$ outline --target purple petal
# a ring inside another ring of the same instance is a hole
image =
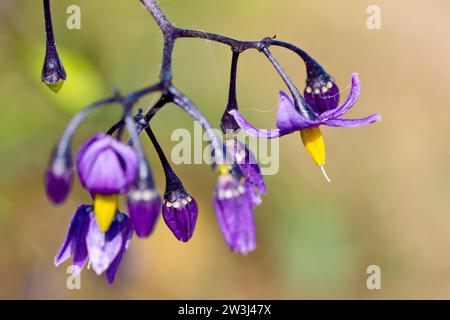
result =
[[[158,219],[161,206],[161,198],[159,194],[155,191],[141,191],[137,190],[131,192],[127,199],[127,204],[133,227],[138,237],[147,237],[151,234]]]
[[[79,237],[80,233],[84,230],[83,226],[88,223],[90,219],[89,210],[92,210],[92,206],[84,205],[80,205],[76,210],[70,222],[69,229],[66,238],[54,259],[55,266],[58,266],[66,260],[76,253],[77,254],[76,265],[81,268],[86,260],[87,256],[83,256],[81,249],[85,240],[81,237]]]
[[[266,186],[261,171],[260,167],[255,157],[249,148],[244,144],[239,141],[235,138],[231,138],[226,140],[227,147],[230,151],[230,153],[233,157],[233,161],[239,165],[244,175],[245,179],[245,186],[249,193],[252,199],[254,205],[258,205],[262,202],[260,194],[266,194]]]
[[[240,166],[244,174],[245,178],[245,186],[251,198],[254,205],[259,205],[263,202],[260,195],[266,193],[266,187],[264,179],[261,173],[261,170],[258,164],[241,164]]]
[[[116,193],[124,193],[130,188],[134,181],[137,171],[137,158],[132,148],[121,143],[111,137],[104,134],[99,134],[86,142],[80,149],[77,156],[77,165],[78,171],[82,185],[92,193],[101,193],[105,194]]]
[[[69,168],[63,172],[59,173],[54,172],[51,168],[48,170],[45,177],[45,187],[47,196],[50,201],[55,204],[59,204],[63,202],[67,197],[70,191],[72,185],[73,177],[73,172],[71,168]]]
[[[98,275],[105,271],[112,263],[117,256],[121,248],[122,241],[122,237],[121,233],[117,233],[112,239],[106,239],[106,234],[99,229],[98,225],[93,213],[90,213],[91,217],[88,233],[86,239],[87,247],[92,268]]]
[[[247,254],[255,249],[256,245],[256,235],[253,214],[253,206],[251,200],[246,192],[244,187],[237,181],[230,176],[219,176],[219,182],[214,197],[214,207],[221,231],[228,245],[233,252],[239,252],[243,254]]]
[[[89,229],[90,221],[90,216],[88,212],[93,211],[91,206],[86,210],[86,218],[80,223],[77,235],[76,245],[73,257],[73,265],[78,268],[73,270],[77,271],[73,274],[75,275],[82,271],[84,265],[88,258],[88,253],[86,241],[87,234]]]
[[[357,127],[367,125],[374,122],[379,121],[381,120],[381,116],[379,114],[375,114],[368,117],[360,119],[331,119],[323,121],[323,125],[324,124],[328,126],[339,127]]]
[[[307,119],[300,114],[295,108],[294,103],[289,95],[282,91],[279,94],[279,103],[277,113],[277,120],[276,125],[284,135],[296,131],[316,126],[320,123],[318,121],[314,121]]]
[[[323,81],[320,77],[317,81],[310,83],[304,91],[304,95],[305,99],[308,104],[317,114],[321,114],[329,110],[335,109],[338,105],[340,97],[339,90],[334,81],[335,80],[330,79]],[[331,87],[328,87],[328,84],[331,84]],[[319,93],[316,93],[316,90],[319,90]]]
[[[283,135],[280,131],[279,129],[258,129],[251,125],[242,115],[238,110],[232,110],[228,112],[234,117],[234,118],[238,124],[241,129],[249,135],[251,136],[268,139],[277,138]]]
[[[106,278],[109,285],[113,283],[125,251],[128,249],[133,234],[133,230],[130,219],[127,216],[123,215],[123,219],[120,226],[122,238],[122,242],[120,251],[116,257],[105,272]]]
[[[185,198],[180,198],[173,202],[165,202],[163,205],[163,217],[166,223],[169,228],[173,233],[177,239],[183,242],[187,242],[192,236],[195,229],[198,213],[198,206],[195,200],[192,197],[188,196]],[[174,206],[175,202],[177,207]]]
[[[99,153],[100,153],[107,148],[109,144],[109,140],[105,134],[101,133],[88,140],[82,145],[77,154],[76,165],[77,163],[77,168],[79,172],[90,172],[93,163],[97,157]],[[79,174],[81,182],[84,186],[86,184],[84,179],[85,175],[83,174]]]
[[[131,147],[122,143],[118,142],[117,140],[113,139],[111,146],[126,167],[125,172],[125,177],[128,185],[131,185],[133,183],[137,173],[138,161],[136,155]]]
[[[85,187],[93,193],[108,194],[113,193],[117,193],[126,186],[126,181],[124,176],[121,171],[121,165],[117,156],[113,150],[108,149],[99,154],[95,162],[93,163],[90,171],[86,173],[85,179],[86,183]]]
[[[325,112],[320,115],[321,119],[334,118],[339,118],[343,116],[356,102],[360,94],[360,90],[361,90],[360,84],[359,77],[357,73],[353,73],[352,76],[352,84],[351,89],[349,95],[342,105],[334,109]]]

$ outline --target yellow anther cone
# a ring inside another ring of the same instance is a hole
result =
[[[325,172],[324,167],[326,160],[326,150],[324,140],[321,131],[319,127],[315,127],[306,129],[300,131],[302,141],[305,147],[315,163],[320,167],[326,179],[330,182],[330,180]]]
[[[228,166],[224,164],[219,164],[217,167],[217,172],[222,175],[228,174],[230,171]]]
[[[97,223],[101,231],[106,232],[109,228],[114,218],[118,205],[118,194],[107,195],[97,194],[94,197],[94,212],[96,217]]]

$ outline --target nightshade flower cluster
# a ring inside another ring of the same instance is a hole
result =
[[[208,32],[175,27],[166,17],[155,0],[140,0],[156,21],[164,37],[164,48],[160,78],[156,84],[123,95],[117,91],[110,97],[99,100],[86,107],[73,117],[53,149],[45,176],[45,186],[48,200],[56,205],[62,204],[67,198],[72,188],[75,171],[90,200],[77,208],[70,222],[66,238],[55,258],[56,267],[72,257],[75,275],[79,273],[87,263],[98,274],[105,274],[108,283],[113,283],[124,255],[130,245],[134,234],[140,238],[149,237],[157,224],[160,214],[175,239],[186,243],[193,237],[199,213],[199,207],[193,195],[187,190],[171,165],[150,126],[152,119],[165,105],[174,104],[201,124],[208,135],[211,149],[211,165],[217,176],[217,183],[212,198],[212,203],[222,235],[231,251],[246,255],[256,248],[255,208],[262,203],[262,197],[267,191],[261,169],[254,155],[246,144],[238,140],[237,134],[241,129],[250,135],[271,139],[299,131],[306,148],[316,163],[323,169],[325,162],[325,146],[319,127],[323,125],[337,127],[352,127],[364,125],[380,120],[379,114],[356,120],[343,119],[344,114],[355,104],[360,92],[359,75],[353,74],[351,92],[342,105],[338,106],[340,94],[335,81],[320,65],[301,49],[291,44],[270,38],[259,41],[241,41]],[[232,55],[228,101],[220,123],[224,138],[219,136],[195,104],[172,83],[172,57],[175,41],[180,38],[195,38],[218,42],[229,46],[232,50]],[[289,89],[289,93],[281,92],[276,121],[277,129],[257,129],[239,113],[236,90],[238,60],[241,54],[250,49],[262,52],[277,71]],[[121,118],[107,130],[102,129],[84,142],[78,150],[74,161],[72,143],[73,137],[77,128],[93,110],[111,105],[119,105],[122,109]],[[49,0],[43,0],[47,35],[47,52],[41,79],[55,91],[59,90],[66,76],[54,42]],[[303,97],[271,52],[270,46],[279,46],[299,54],[305,64],[307,72],[306,86]],[[164,171],[166,183],[162,198],[155,185],[151,168],[140,139],[142,131],[146,133],[154,148]],[[142,97],[159,92],[161,98],[145,112],[141,109],[133,114],[133,108]],[[121,198],[126,204],[126,210],[121,211]]]

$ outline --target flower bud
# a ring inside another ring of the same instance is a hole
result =
[[[196,224],[198,213],[198,206],[196,202],[183,188],[179,190],[172,190],[165,193],[162,209],[163,217],[167,225],[177,239],[183,242],[187,242],[192,237]]]
[[[130,192],[127,199],[128,210],[130,215],[134,230],[139,237],[147,237],[151,234],[158,219],[161,206],[161,197],[151,184],[146,183],[144,186],[133,188]]]
[[[45,187],[47,196],[50,201],[55,204],[61,204],[66,198],[70,191],[72,185],[73,177],[73,173],[72,162],[70,152],[67,152],[62,155],[58,155],[56,151],[54,151],[49,165],[45,177]]]
[[[41,77],[42,82],[44,82],[50,89],[56,93],[60,90],[63,84],[66,79],[66,73],[55,46],[47,46],[47,49],[43,67]]]

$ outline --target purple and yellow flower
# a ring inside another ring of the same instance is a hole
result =
[[[238,252],[242,254],[247,254],[256,248],[256,237],[255,224],[253,214],[254,204],[251,196],[247,190],[244,182],[245,178],[231,174],[237,169],[226,165],[219,165],[218,170],[219,176],[217,185],[214,194],[214,206],[220,229],[228,245],[233,252]]]
[[[132,237],[133,231],[130,220],[126,215],[118,211],[115,214],[114,220],[107,232],[100,231],[93,213],[93,206],[89,205],[82,205],[77,208],[71,220],[66,238],[55,258],[54,262],[57,267],[73,255],[73,265],[77,267],[72,269],[74,275],[79,274],[88,260],[95,272],[99,275],[105,273],[108,284],[112,284],[124,254],[128,247]]]
[[[137,157],[133,149],[129,146],[122,143],[107,135],[101,133],[87,141],[80,149],[77,156],[77,168],[81,183],[91,194],[94,200],[94,211],[100,230],[106,232],[110,226],[117,210],[118,204],[118,195],[127,193],[135,181],[138,168],[138,162]]]
[[[325,145],[319,126],[324,125],[334,127],[356,127],[365,125],[381,120],[380,115],[376,114],[360,119],[343,119],[344,114],[354,105],[360,94],[360,84],[358,74],[354,73],[352,76],[352,86],[349,95],[342,105],[328,110],[330,105],[325,106],[319,103],[323,100],[318,100],[310,106],[315,113],[316,119],[310,119],[304,116],[297,110],[293,101],[286,93],[280,91],[280,99],[277,114],[276,129],[257,129],[246,120],[236,109],[230,111],[239,125],[247,134],[266,139],[277,138],[295,132],[300,131],[303,143],[316,164],[320,167],[329,181],[325,173],[324,168],[326,158]]]

